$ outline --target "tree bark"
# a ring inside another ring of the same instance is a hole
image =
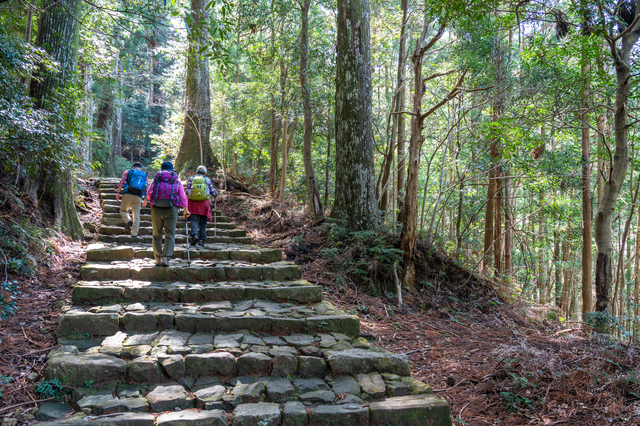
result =
[[[208,18],[206,7],[208,2],[204,0],[191,0],[191,10],[187,18],[191,30],[188,37],[187,65],[185,86],[184,105],[185,118],[184,123],[184,132],[175,162],[175,169],[179,172],[194,172],[199,165],[205,165],[211,172],[220,168],[220,162],[213,152],[210,143],[210,133],[212,122],[210,102],[210,89],[208,59],[202,57],[200,50],[206,46],[206,25]]]
[[[37,108],[50,108],[49,100],[56,90],[71,85],[76,78],[79,26],[78,15],[81,4],[80,0],[43,0],[44,11],[41,13],[36,40],[36,46],[44,49],[60,66],[59,71],[55,72],[40,70],[40,78],[31,80],[30,93],[34,100]],[[69,169],[62,170],[59,164],[53,163],[44,168],[42,179],[43,196],[51,202],[55,227],[67,235],[77,239],[84,237],[84,233],[75,208],[72,181],[74,180]]]
[[[581,122],[582,159],[582,243],[582,314],[593,311],[592,291],[593,293],[592,280],[592,208],[591,185],[591,165],[590,154],[591,144],[589,132],[589,113],[588,115],[589,84],[587,78],[589,70],[589,65],[585,62],[582,65],[582,73],[585,78],[582,91],[582,111],[580,116]],[[585,55],[583,53],[583,61],[585,61]]]
[[[403,222],[404,210],[404,197],[406,169],[404,155],[405,157],[405,115],[399,112],[404,111],[405,105],[405,94],[406,90],[403,86],[396,101],[396,115],[395,126],[397,133],[397,162],[398,160],[396,191],[397,209],[398,213],[397,222]],[[406,32],[408,9],[408,0],[401,0],[401,5],[403,13],[402,23],[399,43],[398,60],[398,71],[397,75],[398,89],[403,84],[406,52]]]
[[[375,192],[375,179],[372,125],[372,91],[370,49],[370,9],[369,0],[338,0],[337,29],[336,104],[336,169],[334,206],[331,215],[335,219],[343,221],[346,226],[352,229],[375,229],[381,224]]]
[[[634,21],[634,27],[628,29],[625,34],[620,37],[621,44],[619,49],[616,41],[610,39],[611,53],[615,64],[617,84],[614,111],[614,133],[615,145],[614,156],[608,181],[604,184],[602,200],[595,217],[594,229],[596,246],[598,250],[595,275],[596,293],[596,311],[611,313],[612,279],[612,264],[613,250],[611,224],[614,211],[627,171],[630,162],[628,140],[628,113],[627,106],[632,78],[630,67],[630,53],[640,36],[640,21]],[[640,0],[636,4],[636,17],[640,12]]]
[[[513,216],[514,216],[512,200],[512,188],[510,187],[511,181],[509,178],[504,178],[504,192],[505,196],[504,209],[505,225],[504,248],[504,266],[503,273],[509,276],[511,276],[513,272],[513,235],[514,231],[513,228],[515,221]]]
[[[307,77],[307,68],[309,45],[309,41],[308,16],[310,4],[310,0],[303,0],[301,12],[302,17],[301,40],[300,75],[300,79],[303,101],[304,118],[303,147],[303,157],[308,197],[309,210],[314,219],[317,220],[324,218],[324,214],[314,170],[312,158],[312,149],[313,121],[309,88]]]
[[[329,170],[331,154],[331,131],[332,127],[331,118],[328,113],[327,120],[327,149],[325,169],[324,197],[324,206],[328,208],[329,181]]]

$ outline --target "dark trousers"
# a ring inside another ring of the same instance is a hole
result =
[[[192,238],[204,242],[206,241],[207,235],[206,227],[208,222],[208,217],[203,215],[191,214],[189,218],[190,220],[190,234]]]

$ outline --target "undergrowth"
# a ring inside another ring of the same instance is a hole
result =
[[[0,276],[2,276],[2,287],[0,287],[0,320],[4,321],[9,316],[14,314],[16,309],[16,299],[19,293],[18,288],[18,282],[10,277],[28,277],[34,275],[41,266],[50,266],[50,262],[55,251],[48,241],[51,231],[46,229],[40,218],[39,213],[35,205],[12,184],[5,182],[0,182]]]

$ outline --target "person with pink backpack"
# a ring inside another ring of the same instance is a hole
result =
[[[188,202],[182,184],[173,168],[173,163],[166,161],[161,164],[161,170],[154,178],[147,191],[147,198],[151,205],[151,214],[153,234],[153,248],[156,266],[161,266],[165,267],[169,266],[169,260],[173,255],[175,244],[175,232],[179,212],[179,208],[183,207],[185,219],[189,217]],[[163,233],[164,233],[165,242],[163,247],[162,243]]]

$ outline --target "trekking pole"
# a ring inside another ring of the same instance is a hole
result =
[[[188,267],[190,267],[190,249],[189,234],[188,217],[185,216],[185,226],[187,242],[188,261]]]
[[[218,242],[217,241],[217,209],[217,197],[218,196],[214,197],[214,243]]]

